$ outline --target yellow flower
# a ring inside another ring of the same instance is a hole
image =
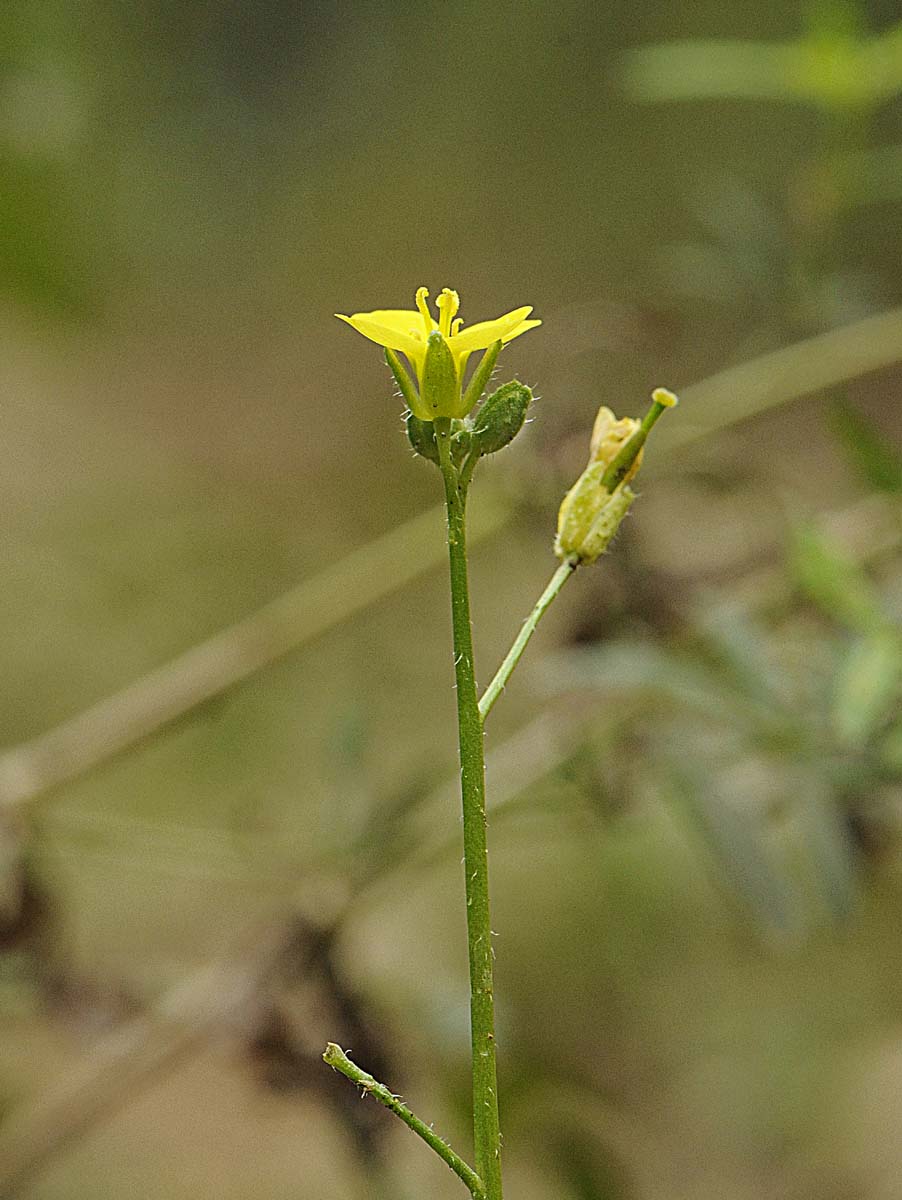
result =
[[[420,393],[405,394],[416,416],[423,420],[432,420],[437,417],[463,417],[476,403],[478,396],[466,397],[461,395],[463,378],[470,355],[475,351],[486,350],[498,343],[503,344],[539,325],[540,321],[527,319],[532,310],[529,306],[518,308],[501,317],[462,328],[463,322],[457,315],[460,304],[458,293],[444,288],[437,301],[438,321],[429,312],[427,288],[422,287],[416,292],[416,310],[379,310],[347,316],[335,314],[366,337],[390,351],[404,353],[415,370]],[[448,365],[427,373],[427,357]],[[447,387],[434,387],[428,378],[447,376]]]

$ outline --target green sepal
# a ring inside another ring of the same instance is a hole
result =
[[[429,415],[430,419],[459,417],[460,399],[460,387],[453,355],[445,339],[439,331],[433,331],[428,338],[422,375],[421,406]]]
[[[408,438],[412,447],[417,454],[439,465],[440,461],[433,422],[423,421],[411,411],[406,417],[406,430]]]
[[[502,348],[502,342],[498,340],[488,347],[474,372],[464,395],[461,407],[464,415],[469,414],[479,401],[487,386],[499,354]]]
[[[515,380],[503,385],[487,399],[475,418],[473,430],[473,445],[480,455],[492,454],[509,444],[523,427],[533,397],[530,388]]]
[[[410,410],[415,413],[421,409],[421,401],[414,384],[403,364],[396,353],[389,348],[385,348],[385,357],[388,365]]]

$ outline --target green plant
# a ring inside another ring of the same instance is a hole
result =
[[[592,434],[589,463],[561,505],[556,546],[560,564],[481,699],[476,684],[469,599],[466,524],[468,492],[479,459],[508,445],[524,425],[532,398],[530,390],[515,380],[498,389],[477,409],[503,344],[538,325],[527,306],[503,317],[462,329],[457,293],[445,288],[438,299],[439,320],[428,310],[426,288],[417,291],[417,310],[380,310],[340,318],[385,349],[386,358],[409,409],[407,431],[413,450],[439,467],[445,492],[458,723],[470,985],[474,1167],[465,1162],[393,1093],[358,1065],[335,1043],[328,1043],[323,1060],[395,1113],[445,1161],[478,1200],[502,1200],[501,1142],[496,1063],[493,954],[489,896],[484,746],[484,722],[521,657],[541,617],[579,565],[592,563],[606,550],[635,497],[628,484],[639,468],[648,432],[663,412],[678,402],[671,392],[658,388],[645,420],[617,419],[606,407],[600,410]],[[466,388],[463,378],[471,352],[485,351]],[[404,352],[416,373],[415,384],[397,354]]]
[[[902,93],[902,23],[896,21],[880,31],[870,29],[866,6],[858,0],[809,0],[799,5],[800,35],[782,42],[723,38],[683,39],[636,47],[625,54],[620,72],[625,91],[638,102],[660,104],[721,101],[774,104],[806,113],[813,124],[811,138],[799,148],[779,196],[764,195],[761,182],[737,178],[721,169],[710,169],[690,190],[689,205],[705,236],[665,247],[664,275],[679,295],[714,300],[718,306],[743,307],[740,335],[748,339],[750,311],[766,329],[780,311],[798,330],[815,330],[875,307],[881,288],[878,272],[857,258],[849,263],[839,237],[857,209],[899,201],[902,146],[878,143],[881,113]]]

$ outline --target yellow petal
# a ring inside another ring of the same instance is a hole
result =
[[[373,318],[384,317],[389,310],[374,313],[356,314],[350,317],[339,314],[334,314],[364,336],[382,346],[405,353],[415,360],[423,356],[425,352],[425,343],[412,335],[409,328],[405,330],[399,327],[399,322],[386,323]],[[420,314],[413,314],[418,321]]]
[[[419,337],[423,337],[423,321],[419,312],[415,310],[375,310],[370,312],[354,314],[352,319],[359,317],[367,319],[384,327],[401,333]],[[436,322],[432,320],[432,328],[438,327]]]
[[[525,306],[494,320],[482,322],[469,326],[449,339],[449,344],[455,353],[468,352],[486,348],[497,340],[506,341],[517,334],[512,332],[524,324],[533,327],[526,319],[532,311],[532,306]]]
[[[535,319],[524,321],[510,332],[504,335],[501,340],[505,344],[524,333],[542,324],[542,320]]]
[[[425,344],[428,333],[437,328],[437,324],[434,320],[429,331],[424,332],[423,321],[419,313],[406,310],[377,310],[371,313],[361,314],[384,327],[412,338],[420,344],[420,354],[425,354]]]

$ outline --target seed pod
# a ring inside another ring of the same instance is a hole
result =
[[[509,444],[523,427],[532,398],[530,389],[518,381],[512,381],[503,385],[488,398],[476,416],[473,429],[473,442],[480,455],[492,454]]]
[[[591,564],[606,550],[635,499],[635,493],[627,486],[621,486],[612,494],[606,490],[601,482],[605,464],[595,463],[588,467],[564,499],[559,512],[558,531],[555,543],[555,552],[560,559],[575,557],[583,564]]]

